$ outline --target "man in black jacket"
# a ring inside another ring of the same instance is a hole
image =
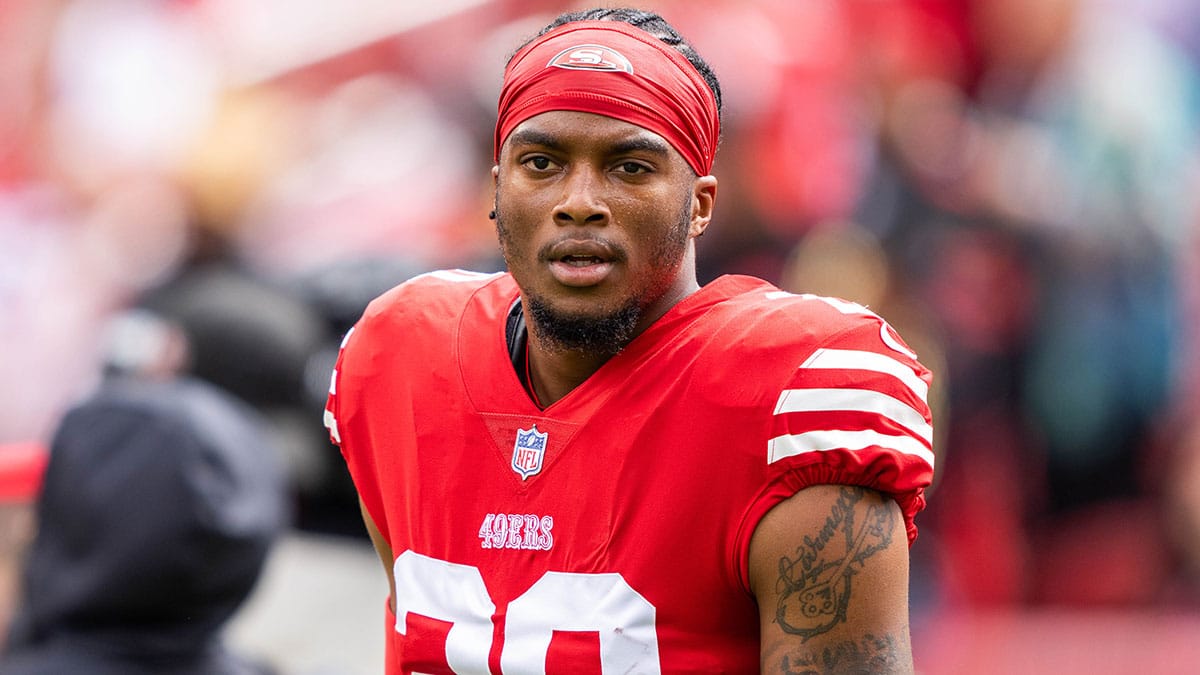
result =
[[[55,435],[36,512],[38,531],[25,564],[21,602],[0,666],[9,675],[89,674],[256,675],[268,672],[231,654],[221,643],[220,630],[253,589],[270,546],[285,520],[283,479],[279,462],[248,407],[213,386],[186,378],[155,379],[120,377],[107,380],[95,394],[67,413]]]

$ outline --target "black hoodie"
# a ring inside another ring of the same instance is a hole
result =
[[[37,509],[38,530],[24,567],[22,599],[0,666],[5,675],[80,673],[211,675],[261,672],[231,656],[222,646],[219,631],[253,589],[271,544],[285,521],[283,480],[277,453],[270,446],[253,411],[215,387],[193,380],[154,381],[119,379],[106,382],[95,395],[69,411],[56,431]]]

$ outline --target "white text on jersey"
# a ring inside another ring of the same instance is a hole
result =
[[[521,514],[487,513],[478,532],[482,549],[550,550],[554,543],[552,531],[554,519],[550,516],[540,516],[532,514]]]

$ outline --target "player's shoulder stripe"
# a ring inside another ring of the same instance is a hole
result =
[[[904,343],[895,330],[884,318],[864,305],[837,298],[807,293],[793,293],[769,287],[765,289],[756,289],[741,295],[742,305],[740,311],[745,315],[766,320],[771,316],[779,316],[773,312],[773,306],[791,319],[826,335],[840,335],[849,331],[870,329],[884,346],[907,359],[918,360],[918,355]]]
[[[796,376],[779,396],[773,413],[778,424],[766,450],[768,464],[805,454],[838,451],[856,454],[889,452],[917,459],[930,467],[934,466],[933,434],[928,407],[929,383],[914,354],[880,315],[863,305],[834,297],[769,289],[757,294],[759,308],[773,304],[802,323],[825,335],[824,346],[817,347],[798,366]]]
[[[443,269],[423,273],[412,277],[399,285],[402,287],[410,287],[431,284],[439,284],[464,285],[468,284],[479,285],[503,275],[503,272],[486,273],[461,269]]]
[[[819,348],[799,367],[803,369],[832,369],[873,371],[894,377],[906,386],[923,401],[927,401],[929,384],[923,379],[908,365],[888,355],[874,351],[825,348]]]
[[[820,417],[792,418],[787,426],[791,433],[776,434],[768,443],[768,463],[803,454],[835,450],[861,451],[870,448],[886,448],[906,455],[919,457],[932,468],[934,464],[932,427],[928,419],[928,383],[909,365],[886,353],[864,350],[819,348],[798,367],[802,371],[840,371],[879,374],[900,385],[900,390],[857,376],[850,376],[844,387],[802,386],[799,380],[781,393],[773,412],[776,417],[815,412],[827,413]],[[807,426],[816,421],[818,426]]]
[[[788,389],[781,394],[775,409],[775,415],[800,412],[833,412],[852,411],[873,414],[887,419],[931,445],[933,441],[933,428],[921,412],[901,400],[881,391],[862,388],[812,388],[808,389]]]
[[[455,269],[448,269],[431,271],[418,277],[428,276],[445,282],[456,283],[485,282],[503,275],[503,272],[497,272],[489,273],[467,270],[457,268]]]
[[[856,314],[875,315],[870,309],[858,303],[833,297],[807,293],[797,293],[776,289],[762,291],[762,297],[767,300],[792,300],[802,303],[820,303],[838,311],[842,314],[852,315]]]
[[[853,452],[876,448],[883,448],[893,450],[905,455],[919,457],[931,468],[936,464],[933,451],[920,440],[909,436],[885,434],[870,429],[854,430],[822,429],[796,434],[785,434],[770,439],[768,446],[768,463],[773,463],[786,458],[817,452],[844,450]]]
[[[490,282],[504,275],[503,272],[487,273],[456,269],[447,269],[426,272],[412,277],[398,284],[372,301],[368,314],[378,312],[388,313],[407,309],[424,307],[430,302],[455,304],[454,298],[465,298]]]

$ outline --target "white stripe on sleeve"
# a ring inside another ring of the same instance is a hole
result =
[[[337,422],[333,412],[327,409],[324,412],[324,423],[334,441],[340,444],[341,440]]]
[[[933,428],[918,411],[894,397],[874,390],[860,389],[789,389],[782,393],[775,409],[776,414],[799,412],[809,412],[858,411],[876,414],[895,422],[932,445]]]
[[[798,434],[791,434],[779,436],[770,440],[768,446],[768,464],[785,458],[809,453],[842,449],[851,450],[859,450],[873,446],[878,446],[921,458],[933,468],[934,456],[931,450],[919,440],[908,436],[894,436],[868,430],[855,431],[821,430]]]
[[[908,366],[888,356],[876,352],[856,350],[824,349],[816,350],[801,366],[802,369],[831,369],[864,370],[890,375],[901,381],[923,401],[927,401],[928,391],[928,384],[914,373]]]

